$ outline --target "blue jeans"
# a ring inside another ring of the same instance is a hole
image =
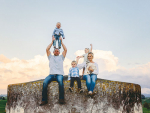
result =
[[[58,39],[58,46],[61,47],[61,40],[59,40],[60,36],[61,35],[54,35],[55,39],[53,42],[53,46],[57,47],[56,46],[56,42]]]
[[[48,84],[52,81],[57,81],[59,85],[59,99],[64,99],[64,88],[63,79],[63,75],[48,75],[45,79],[43,83],[42,97],[42,101],[47,101],[47,90]]]
[[[86,84],[88,91],[92,91],[93,92],[96,82],[97,78],[97,75],[93,74],[88,74],[90,75],[85,75],[84,74],[83,79],[86,80]]]

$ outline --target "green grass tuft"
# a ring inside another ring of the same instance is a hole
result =
[[[0,100],[0,113],[5,113],[5,108],[7,100]]]

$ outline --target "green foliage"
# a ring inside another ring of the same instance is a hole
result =
[[[149,110],[150,104],[150,98],[144,98],[146,99],[142,99],[143,111],[143,113],[150,113],[150,108]]]
[[[145,108],[150,109],[150,102],[149,105],[146,101],[143,105]]]
[[[5,113],[5,108],[7,100],[0,100],[0,113]]]
[[[143,108],[143,113],[150,113],[150,110],[146,108]]]
[[[150,97],[148,98],[142,99],[142,103],[143,105],[146,101],[146,103],[150,103]]]

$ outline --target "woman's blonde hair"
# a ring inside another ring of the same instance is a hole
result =
[[[92,56],[93,58],[94,56],[93,52],[88,52],[88,56],[90,53]]]

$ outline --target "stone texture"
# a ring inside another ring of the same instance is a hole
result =
[[[73,92],[70,92],[68,89],[70,85],[70,81],[67,81],[67,76],[64,77],[65,104],[61,105],[58,101],[59,93],[58,87],[58,83],[55,81],[51,82],[48,86],[48,104],[43,106],[39,106],[40,103],[42,98],[42,86],[43,80],[34,81],[25,83],[21,83],[8,85],[8,87],[6,113],[142,113],[141,92],[141,87],[137,84],[114,81],[99,79],[96,81],[96,85],[94,90],[96,93],[92,98],[87,95],[87,89],[86,85],[85,80],[81,81],[84,92],[80,94],[77,91],[77,84],[75,81],[74,90]]]

